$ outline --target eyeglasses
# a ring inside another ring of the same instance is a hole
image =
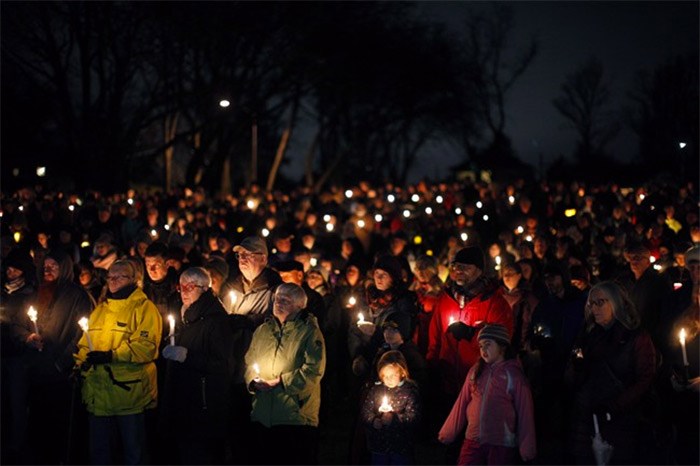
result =
[[[59,270],[59,266],[49,265],[44,265],[43,270],[53,271],[58,270]]]
[[[263,253],[253,252],[255,253],[235,253],[235,256],[237,260],[250,260],[255,256],[259,255],[263,255]]]
[[[131,279],[131,277],[126,275],[117,275],[109,276],[109,274],[106,278],[107,281],[110,282],[114,282],[118,281],[122,279]]]
[[[596,300],[590,299],[588,300],[587,305],[589,307],[594,307],[592,306],[601,307],[606,303],[610,300],[603,298],[601,298]]]
[[[178,292],[183,292],[188,293],[192,292],[195,288],[199,288],[203,289],[207,288],[205,286],[199,285],[192,283],[185,283],[181,284],[177,284],[176,288]]]

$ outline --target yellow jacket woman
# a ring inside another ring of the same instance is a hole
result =
[[[156,359],[162,331],[162,320],[157,308],[135,284],[129,280],[133,277],[126,261],[118,261],[109,269],[110,290],[105,301],[99,304],[91,314],[88,323],[88,331],[82,335],[78,345],[79,350],[75,360],[81,367],[84,377],[82,396],[88,412],[96,416],[117,416],[141,413],[147,408],[155,407],[157,402]],[[121,280],[125,283],[122,287],[113,286]]]

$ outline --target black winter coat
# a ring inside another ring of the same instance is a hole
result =
[[[187,355],[184,362],[180,362],[169,360],[162,405],[162,427],[167,435],[183,439],[194,438],[223,438],[226,432],[226,423],[229,410],[229,392],[235,364],[232,351],[233,341],[227,315],[221,302],[209,289],[185,311],[183,325],[175,337],[175,344],[187,348]]]

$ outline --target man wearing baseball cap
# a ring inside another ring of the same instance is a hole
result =
[[[469,246],[458,251],[450,266],[450,275],[436,303],[429,331],[429,344],[426,359],[441,381],[441,385],[438,389],[440,406],[437,411],[449,412],[461,388],[470,367],[477,362],[480,356],[476,332],[486,324],[499,324],[504,326],[511,336],[513,329],[513,316],[509,305],[498,291],[497,281],[488,278],[483,274],[484,264],[483,252],[476,246]]]
[[[256,236],[250,236],[243,239],[240,244],[233,248],[241,273],[232,283],[233,294],[224,298],[232,301],[230,308],[232,314],[241,314],[249,317],[256,327],[262,323],[265,317],[271,313],[274,294],[276,288],[282,282],[278,273],[267,266],[268,260],[268,250],[264,239]]]

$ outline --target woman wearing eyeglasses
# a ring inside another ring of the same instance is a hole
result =
[[[614,447],[611,464],[644,464],[640,452],[644,451],[640,441],[642,404],[651,387],[655,373],[656,357],[654,346],[648,333],[640,327],[639,317],[632,303],[624,290],[614,282],[604,281],[591,288],[585,310],[585,327],[574,349],[568,377],[573,393],[570,446],[576,464],[595,464],[591,443],[594,432],[593,414],[597,417],[602,438]]]
[[[162,331],[162,320],[157,308],[137,285],[137,271],[133,263],[127,260],[116,260],[107,271],[107,292],[105,298],[89,316],[88,328],[79,341],[76,362],[84,376],[82,396],[89,415],[90,443],[90,459],[92,464],[114,464],[116,460],[126,464],[141,464],[145,462],[145,410],[155,407],[158,395],[155,364]],[[119,451],[114,451],[113,438],[117,431],[121,440]]]
[[[174,339],[174,344],[166,345],[162,352],[163,357],[169,360],[164,392],[162,396],[161,425],[170,445],[177,445],[179,464],[223,464],[227,415],[228,417],[231,378],[234,372],[233,347],[234,337],[227,323],[227,314],[220,300],[212,293],[210,272],[201,267],[192,267],[185,270],[180,277],[179,289],[183,304],[181,315],[182,324]]]

